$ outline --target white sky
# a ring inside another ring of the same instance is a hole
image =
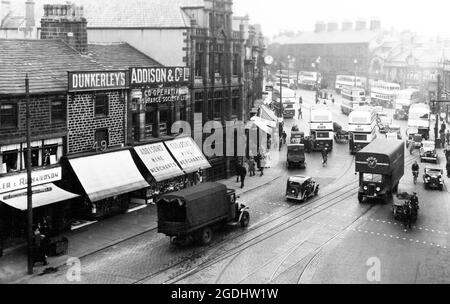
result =
[[[394,27],[399,30],[410,30],[428,35],[450,37],[450,0],[307,0],[234,0],[234,16],[249,14],[251,22],[261,24],[265,35],[270,37],[282,30],[311,31],[316,21],[334,21],[341,22],[347,19],[354,22],[358,19],[364,19],[368,21],[373,17],[380,19],[383,28]]]

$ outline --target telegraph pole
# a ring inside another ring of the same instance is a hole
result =
[[[33,223],[32,197],[32,188],[31,165],[31,141],[30,106],[29,83],[28,73],[26,75],[25,81],[26,95],[26,125],[27,133],[26,131],[27,146],[27,150],[26,157],[27,161],[26,165],[27,175],[27,230],[28,252],[28,274],[33,274],[33,231],[32,227]]]
[[[441,77],[438,73],[437,78],[437,99],[435,103],[436,111],[436,116],[435,135],[435,142],[436,148],[438,145],[439,130],[440,114],[440,104],[439,100],[441,99]]]

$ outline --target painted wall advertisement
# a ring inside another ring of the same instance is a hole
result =
[[[22,173],[0,178],[0,193],[4,193],[13,191],[23,189],[27,187],[27,173]],[[32,173],[32,186],[50,183],[61,180],[62,177],[61,172],[61,167],[56,167],[58,168],[53,168],[44,170],[34,171]]]

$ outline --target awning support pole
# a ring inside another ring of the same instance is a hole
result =
[[[29,275],[33,274],[33,231],[32,227],[33,223],[32,198],[32,189],[31,166],[31,137],[30,114],[30,104],[29,85],[29,81],[28,74],[26,74],[25,82],[26,92],[26,113],[27,145],[27,151],[26,156],[27,162],[26,166],[27,172],[27,229],[28,251],[28,273]]]

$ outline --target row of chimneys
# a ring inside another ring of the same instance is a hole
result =
[[[31,28],[35,26],[35,4],[34,0],[28,0],[25,2],[26,8],[25,14],[26,26],[27,28]],[[3,21],[11,12],[11,1],[9,0],[1,0],[0,5],[0,26]]]
[[[317,22],[315,25],[315,31],[316,33],[328,31],[330,32],[339,30],[339,24],[336,22],[330,22],[327,24],[323,22]],[[380,30],[381,28],[381,22],[378,20],[371,20],[370,23],[370,30],[374,31],[375,30]],[[367,28],[366,21],[360,20],[355,23],[355,31],[364,30]],[[342,26],[341,30],[344,31],[348,31],[353,30],[353,23],[349,21],[342,22]]]

